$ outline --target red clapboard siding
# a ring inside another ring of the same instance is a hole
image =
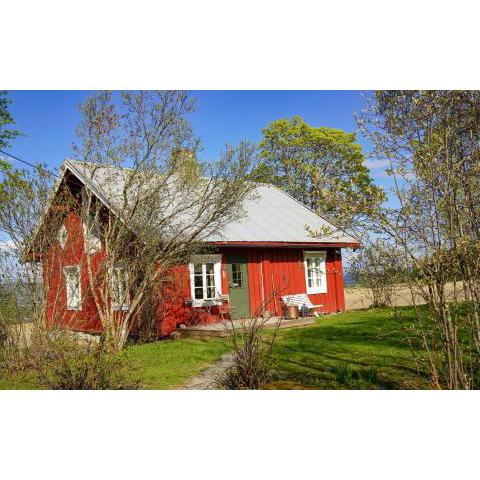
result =
[[[226,268],[226,258],[229,252],[242,253],[246,255],[248,263],[248,267],[250,302],[250,312],[252,316],[261,315],[265,307],[272,315],[283,315],[281,296],[291,294],[306,293],[306,284],[302,249],[268,248],[223,248],[222,250],[222,290],[224,294],[228,293],[228,284]],[[180,266],[175,269],[175,280],[169,287],[164,285],[162,309],[159,313],[159,336],[165,336],[172,332],[179,323],[191,324],[192,318],[192,308],[185,306],[185,298],[191,298],[189,271],[187,266]],[[321,294],[309,295],[312,303],[324,305],[318,311],[330,313],[344,309],[342,266],[341,255],[339,251],[330,248],[327,252],[326,260],[327,274],[327,293]],[[210,318],[204,312],[196,313],[195,322],[206,323],[218,321],[219,317],[218,308],[212,308]]]
[[[101,332],[101,326],[93,298],[89,291],[88,273],[83,238],[81,219],[73,213],[67,213],[64,223],[68,233],[68,239],[64,249],[60,248],[58,244],[51,247],[43,258],[44,266],[43,270],[45,290],[47,297],[47,317],[49,322],[77,330],[91,332]],[[228,282],[226,266],[226,257],[229,252],[241,253],[246,256],[248,263],[250,306],[250,316],[260,315],[267,310],[273,315],[281,316],[283,312],[281,296],[289,294],[306,293],[306,285],[303,256],[304,248],[223,246],[219,248],[222,255],[222,293],[228,294]],[[169,283],[163,283],[158,293],[161,300],[157,313],[159,336],[165,336],[173,332],[179,323],[190,324],[194,318],[196,322],[207,323],[219,320],[219,308],[213,308],[210,316],[205,313],[192,315],[192,308],[185,305],[185,300],[191,297],[189,273],[188,265],[174,267]],[[327,313],[343,310],[345,306],[343,284],[341,249],[331,248],[316,248],[309,246],[307,250],[326,250],[327,293],[310,295],[311,303],[323,305],[318,310]],[[81,273],[82,303],[82,311],[66,311],[66,286],[62,267],[79,264]],[[104,250],[91,256],[93,270],[97,269],[104,256]]]
[[[64,223],[68,236],[64,250],[57,244],[52,246],[43,259],[43,281],[46,293],[47,319],[49,323],[81,331],[101,332],[101,326],[95,305],[93,297],[89,292],[88,272],[87,261],[84,249],[83,234],[81,219],[73,213],[69,213],[65,218]],[[66,284],[63,272],[63,267],[78,265],[80,269],[82,302],[82,309],[78,311],[67,310],[66,301]],[[94,272],[104,257],[105,252],[101,251],[91,257],[92,268]]]
[[[249,278],[251,314],[253,315],[262,313],[263,307],[273,315],[282,315],[282,305],[281,296],[291,294],[306,293],[306,285],[303,255],[303,249],[257,248],[247,249],[249,265]],[[334,249],[328,249],[326,257],[327,283],[327,293],[308,295],[313,304],[319,304],[324,305],[318,310],[327,313],[336,312],[344,309],[342,261],[340,252]]]

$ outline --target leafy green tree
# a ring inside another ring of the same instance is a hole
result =
[[[325,127],[315,127],[308,125],[299,115],[292,118],[279,119],[269,124],[263,131],[263,138],[260,143],[260,161],[252,173],[252,180],[273,184],[281,188],[312,209],[333,219],[337,225],[344,227],[354,226],[361,218],[368,214],[384,200],[384,193],[382,189],[374,185],[364,161],[361,147],[356,141],[356,135],[342,130]]]
[[[21,133],[17,129],[6,128],[7,126],[15,124],[14,120],[11,115],[8,109],[8,106],[12,101],[9,99],[6,91],[0,91],[0,149],[3,149],[9,146],[9,141],[13,139]],[[4,160],[0,157],[0,171],[5,170],[9,168],[9,164]]]

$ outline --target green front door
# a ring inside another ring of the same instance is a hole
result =
[[[227,265],[229,292],[229,303],[231,308],[232,318],[237,319],[250,318],[250,309],[249,292],[248,277],[247,260],[245,255],[237,254],[233,254],[231,255],[227,255]]]

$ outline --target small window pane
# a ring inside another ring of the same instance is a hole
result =
[[[216,297],[215,290],[215,280],[214,276],[213,269],[209,270],[208,265],[212,265],[213,268],[213,264],[207,264],[206,284],[207,288],[207,298],[211,299]]]
[[[214,264],[212,263],[207,263],[206,266],[206,271],[207,275],[210,274],[212,274],[213,276],[214,270]]]
[[[194,264],[194,273],[196,274],[200,274],[201,276],[202,272],[202,264]]]
[[[215,288],[213,287],[207,287],[207,297],[208,299],[212,299],[216,297],[215,292]]]
[[[198,287],[201,288],[203,287],[203,279],[202,275],[195,275],[194,278],[194,285],[196,289]]]
[[[235,287],[237,287],[241,288],[243,283],[243,278],[241,268],[241,264],[232,264],[232,283],[233,283]]]
[[[195,290],[195,299],[203,299],[203,287],[196,287]]]

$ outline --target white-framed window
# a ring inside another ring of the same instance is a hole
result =
[[[304,262],[306,282],[307,290],[307,294],[323,293],[327,293],[326,264],[326,251],[304,251]]]
[[[57,237],[59,243],[62,249],[64,249],[68,238],[68,233],[66,228],[64,224],[63,223],[59,230]]]
[[[63,268],[64,275],[66,284],[66,298],[67,310],[77,310],[77,311],[82,309],[81,300],[81,283],[80,268],[77,264],[76,266],[68,266]]]
[[[189,264],[192,302],[192,306],[202,306],[207,302],[211,302],[220,304],[222,302],[221,297],[222,293],[221,284],[221,255],[197,255],[192,257]]]
[[[83,226],[84,244],[85,252],[92,254],[99,252],[101,248],[100,229],[100,225],[98,215],[94,215],[89,220],[88,225],[83,221]]]
[[[113,310],[120,311],[128,311],[130,304],[130,300],[128,280],[128,271],[121,265],[115,265],[112,269],[110,278],[111,284],[110,293]]]

